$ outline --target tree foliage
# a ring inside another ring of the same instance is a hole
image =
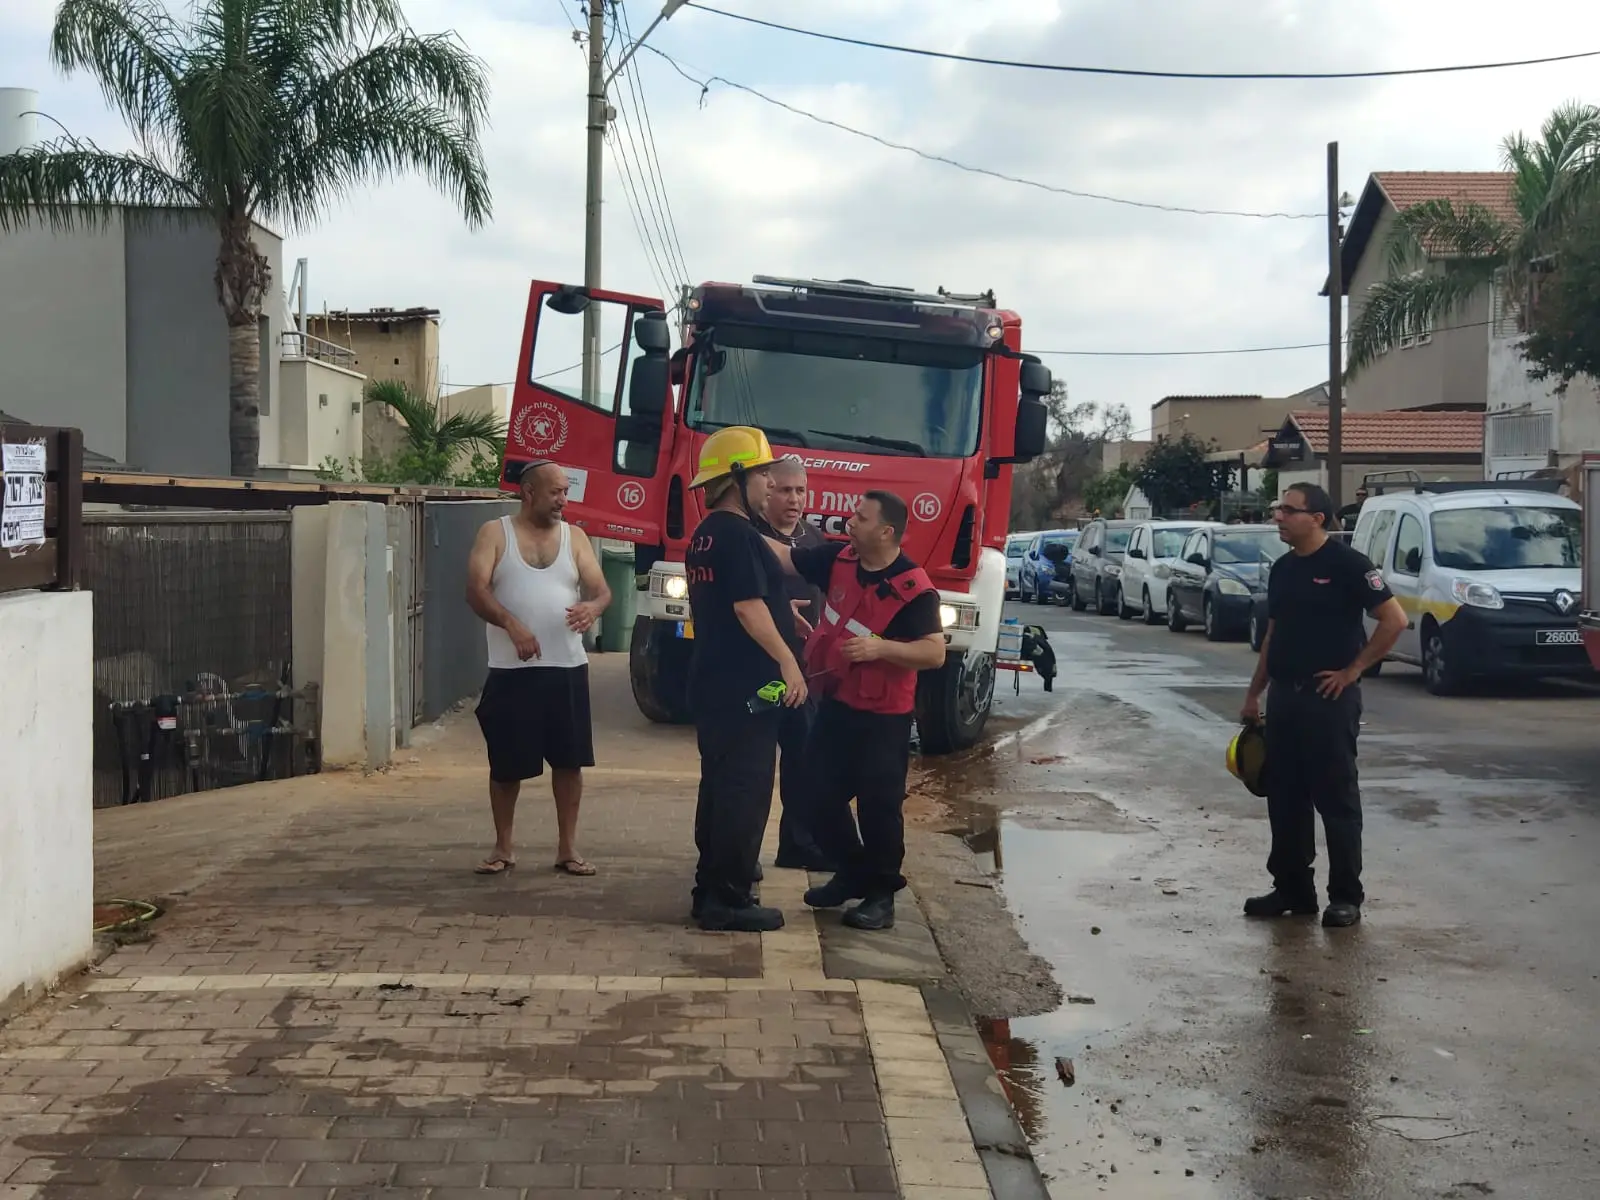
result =
[[[1082,489],[1082,502],[1086,513],[1111,517],[1122,508],[1128,493],[1135,483],[1135,468],[1124,461],[1110,471],[1102,471],[1087,481]]]
[[[458,413],[444,418],[437,403],[419,395],[398,381],[370,381],[365,389],[366,403],[386,406],[399,418],[405,430],[405,444],[396,456],[368,454],[360,464],[327,459],[317,473],[327,479],[360,479],[373,483],[494,488],[498,486],[505,449],[505,430],[497,418],[481,413]]]
[[[452,36],[413,33],[395,0],[197,0],[182,18],[160,0],[63,0],[56,13],[50,44],[52,61],[63,72],[87,71],[132,133],[136,149],[118,154],[70,134],[0,158],[0,233],[39,221],[56,228],[103,223],[120,206],[198,209],[217,227],[220,242],[214,284],[229,330],[231,464],[235,475],[254,475],[259,459],[259,318],[272,286],[269,264],[252,239],[256,219],[304,229],[351,189],[407,171],[420,172],[450,197],[473,227],[489,218],[491,200],[478,140],[487,109],[487,78],[483,65]]]
[[[1380,356],[1409,339],[1425,335],[1461,316],[1470,302],[1492,283],[1518,298],[1529,294],[1531,279],[1553,261],[1563,261],[1577,232],[1590,225],[1600,199],[1600,106],[1568,103],[1551,113],[1534,140],[1516,133],[1502,142],[1503,165],[1514,175],[1512,190],[1515,219],[1509,220],[1479,205],[1435,199],[1408,208],[1398,215],[1387,245],[1388,275],[1357,298],[1350,331],[1348,373],[1353,379]],[[1600,356],[1600,347],[1582,309],[1558,306],[1537,316],[1549,337],[1529,346],[1536,378],[1546,373],[1564,377],[1567,365]]]
[[[1200,503],[1217,500],[1228,485],[1231,475],[1232,465],[1208,462],[1207,457],[1216,447],[1186,431],[1176,438],[1163,438],[1156,441],[1134,472],[1135,481],[1157,515],[1175,512]]]
[[[1107,443],[1126,440],[1132,427],[1131,417],[1124,405],[1102,406],[1091,402],[1071,403],[1065,381],[1057,379],[1046,402],[1049,413],[1049,435],[1047,451],[1032,463],[1014,469],[1010,526],[1014,530],[1041,529],[1086,506],[1084,493],[1091,480],[1100,474],[1103,449]]]
[[[1533,329],[1521,348],[1531,364],[1529,373],[1536,379],[1556,378],[1559,391],[1580,373],[1600,380],[1600,209],[1575,221],[1562,240],[1553,260],[1554,270],[1537,281],[1532,316]]]

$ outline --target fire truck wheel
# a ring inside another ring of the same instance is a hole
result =
[[[991,653],[978,657],[968,671],[963,655],[950,654],[943,667],[920,672],[915,709],[921,749],[926,754],[950,753],[970,747],[980,739],[990,711],[995,681],[995,656]]]
[[[630,682],[637,707],[652,723],[683,724],[690,722],[687,700],[688,669],[692,642],[675,637],[675,625],[641,616],[636,619],[630,643]]]

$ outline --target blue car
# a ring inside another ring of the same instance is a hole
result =
[[[1065,579],[1071,560],[1071,549],[1078,536],[1078,530],[1059,529],[1038,532],[1027,545],[1019,571],[1019,591],[1024,602],[1046,604],[1052,599],[1052,583],[1058,576]],[[1043,547],[1052,544],[1062,544],[1068,548],[1068,556],[1057,565],[1043,555]]]

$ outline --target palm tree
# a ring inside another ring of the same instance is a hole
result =
[[[386,406],[405,426],[405,447],[395,464],[385,464],[386,472],[402,477],[390,481],[438,484],[450,482],[458,472],[460,458],[468,453],[494,464],[496,471],[504,453],[505,428],[498,418],[486,413],[462,412],[443,418],[437,403],[416,393],[401,381],[372,381],[365,386],[366,403]]]
[[[1435,198],[1400,212],[1386,248],[1390,276],[1369,288],[1351,327],[1347,373],[1352,377],[1404,339],[1420,336],[1459,313],[1483,287],[1497,280],[1514,295],[1523,295],[1532,269],[1552,254],[1566,228],[1600,193],[1600,107],[1573,103],[1558,108],[1544,123],[1537,141],[1516,133],[1501,143],[1504,168],[1513,174],[1512,197],[1517,219],[1509,221],[1479,205]]]
[[[117,154],[70,135],[0,159],[0,233],[41,219],[54,228],[105,222],[118,206],[196,208],[213,220],[221,237],[214,284],[229,330],[230,459],[234,475],[254,475],[259,459],[259,317],[271,284],[269,264],[251,239],[255,217],[303,229],[347,189],[410,169],[420,172],[454,200],[471,227],[490,216],[491,201],[477,136],[488,105],[484,66],[450,34],[419,36],[409,29],[395,0],[199,0],[186,20],[173,17],[162,0],[63,0],[56,15],[49,52],[60,71],[88,71],[131,130],[137,149]]]

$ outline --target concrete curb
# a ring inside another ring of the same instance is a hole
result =
[[[955,990],[941,984],[922,984],[921,991],[995,1200],[1050,1200],[1050,1195],[1023,1131],[1003,1091],[997,1075],[964,1000]]]

